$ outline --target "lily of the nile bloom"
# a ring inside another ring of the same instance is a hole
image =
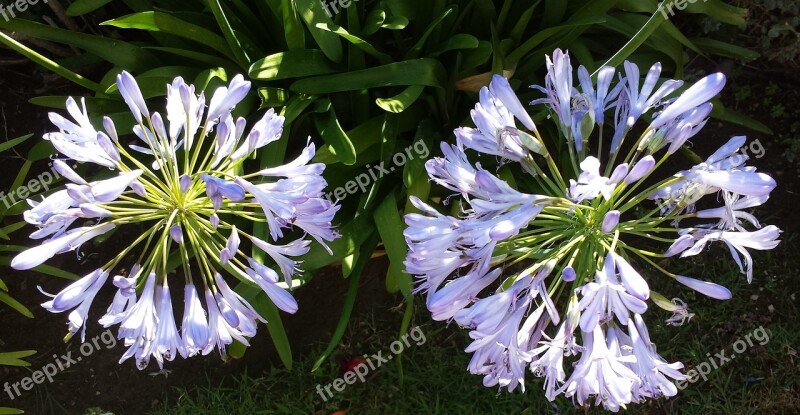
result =
[[[505,78],[494,78],[489,87],[480,90],[480,102],[471,112],[472,118],[477,128],[460,128],[455,131],[458,144],[462,149],[466,147],[477,151],[498,156],[505,159],[519,162],[523,158],[531,151],[536,152],[540,151],[541,145],[536,141],[535,137],[520,128],[523,127],[532,132],[536,129],[534,122],[521,103]],[[515,119],[523,125],[518,128]]]
[[[547,73],[544,86],[535,85],[531,87],[544,93],[546,97],[532,101],[530,105],[546,104],[553,114],[564,137],[570,137],[572,128],[572,104],[574,92],[573,79],[573,73],[569,55],[558,49],[553,52],[552,59],[549,55],[546,58]]]
[[[686,379],[680,371],[683,367],[681,362],[668,363],[657,353],[650,339],[648,331],[641,315],[637,314],[628,322],[628,333],[630,334],[632,354],[636,357],[635,363],[630,363],[629,367],[637,374],[638,379],[633,390],[633,400],[638,402],[648,398],[658,398],[662,396],[670,397],[677,395],[677,388],[673,381]]]
[[[656,89],[661,73],[661,64],[657,62],[652,65],[640,87],[640,70],[635,64],[626,61],[624,65],[625,73],[625,82],[624,93],[620,93],[620,100],[617,104],[621,111],[617,115],[614,135],[610,144],[610,152],[613,156],[617,154],[627,134],[636,123],[640,117],[654,107],[659,105],[663,99],[682,86],[683,81],[677,80],[666,80]]]
[[[780,229],[762,224],[749,209],[763,205],[776,184],[770,176],[747,165],[747,157],[739,152],[746,138],[734,137],[699,164],[685,171],[665,171],[665,161],[690,140],[697,140],[712,108],[709,102],[725,84],[724,74],[713,74],[699,80],[681,94],[676,93],[682,81],[661,79],[661,64],[654,64],[643,78],[635,65],[626,61],[623,71],[608,67],[600,68],[595,82],[583,66],[577,69],[578,86],[573,85],[572,66],[566,53],[558,49],[546,60],[548,73],[543,86],[535,88],[546,96],[531,103],[549,110],[554,130],[529,125],[507,80],[497,75],[483,91],[472,117],[478,129],[456,129],[456,145],[441,143],[442,155],[425,163],[430,180],[453,194],[428,201],[410,199],[419,212],[405,215],[408,248],[405,270],[416,278],[416,292],[426,294],[426,305],[435,320],[451,320],[468,330],[473,341],[466,351],[473,354],[467,370],[483,377],[485,386],[524,390],[527,369],[541,379],[545,394],[550,401],[563,394],[581,405],[601,405],[613,411],[644,400],[674,396],[678,392],[671,382],[683,378],[680,361],[671,363],[657,353],[645,324],[647,310],[666,310],[666,324],[678,326],[694,316],[684,302],[650,290],[656,279],[666,277],[672,292],[692,290],[721,301],[734,296],[721,282],[675,274],[665,269],[664,259],[697,255],[714,241],[724,242],[749,282],[754,277],[752,251],[772,249],[779,243]],[[490,168],[473,162],[475,153],[501,158]],[[557,131],[560,139],[542,139],[542,131]],[[564,147],[568,150],[570,160],[553,160]],[[664,244],[659,248],[637,246],[643,240]],[[624,140],[631,131],[643,131],[636,140]]]
[[[607,342],[603,330],[600,326],[596,326],[590,332],[582,331],[583,350],[572,374],[558,391],[568,397],[573,398],[579,405],[591,404],[593,396],[595,405],[602,404],[606,409],[616,412],[633,400],[633,391],[638,379],[637,375],[625,364],[636,361],[634,356],[618,356]]]
[[[80,330],[82,341],[94,298],[112,274],[117,292],[99,323],[106,327],[119,325],[119,335],[127,348],[121,361],[134,357],[138,368],[145,368],[153,357],[159,367],[178,356],[187,357],[218,350],[223,357],[234,339],[244,344],[256,334],[258,322],[266,322],[256,309],[223,278],[223,273],[264,291],[279,309],[293,314],[299,307],[289,291],[300,268],[299,257],[307,253],[313,240],[325,245],[339,236],[330,223],[338,208],[323,197],[325,165],[311,162],[316,147],[309,141],[295,160],[246,174],[249,157],[282,136],[284,118],[270,109],[248,129],[245,118],[234,118],[231,111],[247,95],[251,84],[238,75],[227,86],[216,89],[207,105],[204,93],[177,77],[167,88],[166,116],[149,109],[133,76],[123,71],[117,78],[117,86],[137,123],[130,131],[118,131],[110,117],[105,117],[99,130],[91,122],[84,103],[69,97],[65,105],[71,120],[52,112],[49,117],[59,131],[44,135],[65,158],[54,161],[54,167],[68,182],[65,189],[53,192],[42,200],[29,200],[30,207],[23,218],[38,229],[30,235],[42,243],[17,255],[10,264],[16,269],[32,269],[59,253],[77,250],[86,242],[120,227],[136,225],[141,233],[110,261],[53,296],[42,307],[55,313],[69,312],[67,340]],[[173,290],[168,275],[173,271],[169,257],[181,258],[184,292],[183,318],[178,323],[174,316]],[[275,262],[279,273],[241,251],[241,240],[249,240]],[[104,178],[92,181],[82,178],[69,161],[104,166]],[[269,233],[261,240],[234,225],[245,220],[266,223]],[[123,275],[113,274],[127,265],[131,268]]]

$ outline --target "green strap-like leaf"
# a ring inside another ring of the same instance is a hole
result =
[[[10,148],[15,146],[25,141],[34,135],[32,134],[28,134],[23,136],[12,139],[2,143],[0,143],[0,152],[6,151]]]
[[[406,55],[406,59],[412,59],[418,57],[426,41],[433,31],[435,29],[444,21],[444,19],[454,11],[453,7],[447,9],[435,20],[431,23],[423,34],[419,39],[416,44],[412,47]]]
[[[216,67],[225,67],[230,68],[236,65],[233,62],[224,58],[205,53],[189,50],[179,48],[167,47],[146,46],[144,49],[163,52],[190,59]]]
[[[26,178],[29,171],[32,166],[32,160],[26,160],[20,168],[15,179],[11,185],[10,189],[17,189],[21,187]]]
[[[391,166],[393,154],[395,154],[395,150],[399,133],[398,129],[399,119],[399,114],[386,113],[383,118],[384,120],[381,127],[380,138],[381,137],[379,158],[381,165],[386,166],[390,174],[395,171],[395,167]],[[382,194],[380,191],[383,181],[387,178],[382,173],[377,179],[373,181],[369,191],[366,196],[362,197],[361,205],[370,209]]]
[[[13,298],[7,293],[4,291],[0,291],[0,302],[4,303],[24,316],[30,318],[34,317],[32,313],[29,309],[19,302]],[[2,359],[2,355],[0,355],[0,359]]]
[[[664,17],[659,8],[647,21],[627,43],[601,66],[609,66],[616,67],[622,64],[624,60],[628,58],[640,45],[646,41],[649,37],[664,21]],[[596,72],[591,75],[595,76]]]
[[[424,89],[424,86],[414,85],[407,88],[399,94],[393,97],[387,98],[386,99],[380,98],[376,99],[376,104],[387,112],[400,113],[404,111],[418,99]]]
[[[267,108],[282,107],[284,106],[289,98],[288,93],[285,89],[279,88],[259,88],[258,93],[261,99],[261,103],[259,110]]]
[[[676,70],[676,77],[681,77],[685,52],[683,47],[677,39],[668,35],[660,28],[665,26],[667,21],[662,19],[659,23],[659,27],[651,32],[644,38],[644,43],[664,54],[674,62]],[[640,29],[646,26],[649,21],[648,16],[636,13],[618,13],[620,14],[606,16],[605,28],[621,33],[627,38],[634,38]]]
[[[341,62],[343,58],[343,54],[341,42],[338,35],[318,27],[318,24],[324,24],[333,25],[333,22],[324,9],[321,0],[295,0],[297,9],[302,19],[305,23],[312,36],[323,52],[333,62]]]
[[[407,253],[407,247],[403,234],[404,224],[400,215],[397,209],[397,201],[394,192],[391,192],[378,207],[374,214],[374,220],[390,262],[389,268],[391,272],[387,276],[387,288],[392,288],[396,287],[407,298],[411,295],[412,283],[411,276],[405,272],[405,267],[403,263]]]
[[[156,61],[155,56],[149,51],[122,40],[76,32],[30,21],[23,19],[12,19],[7,22],[0,20],[0,28],[13,31],[36,38],[69,45],[82,49],[115,65],[133,71],[138,71],[152,66]]]
[[[135,13],[124,16],[101,23],[101,25],[107,25],[125,29],[137,29],[149,31],[168,33],[176,36],[203,44],[229,57],[233,57],[232,51],[224,38],[213,32],[204,28],[184,21],[168,13],[153,11]]]
[[[428,56],[435,57],[443,53],[454,50],[461,50],[478,48],[480,44],[479,39],[472,35],[468,34],[455,34],[446,41],[438,46],[435,51],[431,52]]]
[[[46,265],[39,265],[31,270],[37,272],[69,280],[76,280],[81,278],[75,274],[52,266]],[[11,259],[6,257],[0,257],[0,266],[10,266]],[[21,251],[27,248],[23,247],[19,247],[18,251]],[[5,247],[9,247],[9,245],[4,245]]]
[[[720,120],[740,125],[758,132],[765,134],[772,135],[773,131],[766,125],[746,115],[731,109],[724,106],[721,100],[717,99],[713,99],[711,102],[713,106],[710,116]]]
[[[299,49],[274,54],[258,60],[251,65],[248,72],[250,78],[260,80],[276,80],[312,76],[339,72],[339,69],[329,60],[326,57],[322,51],[317,49]]]
[[[444,69],[439,61],[432,59],[415,59],[367,69],[332,75],[316,77],[300,80],[291,85],[290,90],[310,94],[323,94],[359,90],[379,87],[419,85],[441,87],[445,84]]]
[[[565,32],[574,27],[581,26],[589,26],[593,24],[603,23],[606,20],[601,17],[594,16],[592,17],[586,17],[574,18],[564,24],[547,28],[539,31],[533,36],[505,57],[504,68],[512,68],[521,58],[527,54],[537,46],[543,42],[555,36],[560,32]]]
[[[107,4],[111,2],[111,0],[76,0],[66,8],[66,14],[69,16],[81,16],[89,13],[98,9]]]
[[[731,4],[726,3],[720,0],[705,0],[699,1],[689,2],[685,10],[690,13],[700,13],[705,14],[714,19],[723,23],[737,26],[741,28],[746,27],[748,10],[744,8],[737,7]],[[669,3],[675,4],[676,0],[665,2],[665,5]]]
[[[691,40],[696,46],[706,53],[719,55],[741,60],[747,62],[757,59],[760,55],[758,52],[742,47],[713,39],[705,38],[695,38]]]
[[[0,233],[7,236],[8,235],[28,225],[27,224],[24,220],[22,220],[15,223],[5,226],[1,229],[0,228]]]
[[[244,46],[244,36],[238,36],[234,29],[230,20],[224,11],[222,6],[218,0],[207,0],[207,3],[224,35],[225,40],[237,63],[243,68],[249,68],[251,60],[246,49],[256,49],[252,45],[249,47]]]
[[[516,42],[520,42],[523,37],[525,30],[529,27],[529,23],[532,17],[534,12],[542,0],[537,0],[521,15],[512,29],[509,35],[510,38]]]
[[[291,347],[278,309],[265,293],[257,287],[248,284],[240,283],[235,290],[250,302],[253,306],[267,321],[267,328],[277,352],[282,362],[287,368],[291,369],[293,361]],[[290,126],[284,129],[281,139],[264,149],[263,153],[269,150],[266,156],[260,157],[260,166],[264,168],[282,162],[285,157],[286,144],[291,130]],[[266,223],[254,223],[253,235],[264,238],[268,231]],[[260,263],[264,263],[266,256],[265,252],[253,246],[252,257]],[[243,355],[245,349],[238,347]],[[225,269],[231,269],[230,265]]]
[[[5,366],[28,367],[30,366],[30,363],[19,359],[9,357],[5,357],[4,354],[0,354],[0,365]]]
[[[305,48],[305,33],[302,26],[301,20],[296,10],[295,1],[291,0],[281,0],[281,6],[280,6],[283,19],[282,18],[286,41],[289,50],[301,49]]]
[[[374,57],[382,64],[387,64],[392,62],[392,58],[388,55],[377,50],[376,48],[366,41],[354,35],[350,34],[347,30],[340,26],[334,24],[320,23],[316,26],[323,30],[324,30],[337,34],[357,47],[366,53]]]
[[[124,102],[117,99],[85,97],[80,97],[85,102],[88,113],[106,113],[124,111],[128,108]],[[35,105],[50,108],[66,110],[66,104],[67,96],[40,96],[31,98],[28,102]]]
[[[100,85],[68,69],[61,66],[55,62],[22,44],[0,31],[0,42],[39,65],[76,84],[98,93],[102,93],[103,89]]]
[[[373,34],[379,30],[381,26],[385,21],[387,16],[385,11],[379,8],[374,9],[367,14],[361,34],[362,37],[367,37]]]
[[[332,152],[337,158],[341,162],[346,165],[353,165],[356,161],[356,152],[353,144],[347,134],[342,128],[337,118],[332,105],[326,118],[324,117],[325,122],[318,122],[318,127],[324,140],[332,148]],[[323,117],[317,117],[318,121],[322,121]]]

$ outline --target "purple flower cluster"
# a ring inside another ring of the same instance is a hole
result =
[[[38,228],[30,236],[42,243],[17,255],[10,264],[16,269],[32,269],[57,254],[79,249],[83,243],[125,225],[139,225],[135,241],[103,266],[65,288],[42,306],[53,313],[69,312],[67,340],[80,330],[83,341],[92,301],[110,278],[117,291],[112,303],[99,321],[104,327],[119,325],[118,336],[128,348],[120,362],[133,357],[141,370],[154,358],[161,368],[165,360],[210,353],[216,348],[224,359],[227,347],[235,340],[247,345],[249,338],[255,336],[258,322],[266,322],[259,312],[221,277],[223,269],[245,284],[260,288],[279,309],[293,314],[299,307],[289,290],[300,263],[297,258],[308,252],[312,238],[324,245],[338,237],[330,222],[338,209],[323,197],[323,164],[311,163],[316,147],[309,142],[295,161],[243,175],[246,160],[262,148],[282,137],[284,118],[270,109],[248,131],[246,119],[232,115],[235,106],[246,97],[251,85],[239,75],[213,93],[209,103],[179,76],[167,88],[166,116],[150,111],[134,78],[124,71],[117,78],[117,86],[135,119],[134,141],[126,143],[110,117],[103,117],[103,130],[94,129],[85,106],[70,97],[65,104],[72,121],[52,112],[49,117],[59,131],[44,135],[65,158],[54,161],[55,168],[69,181],[65,189],[52,193],[40,201],[28,200],[31,208],[23,214],[26,221]],[[184,314],[180,325],[176,324],[169,281],[174,267],[172,259],[179,259],[184,285]],[[112,178],[87,182],[66,161],[97,164],[113,171]],[[239,249],[243,237],[276,264],[277,271]],[[269,232],[269,241],[250,235],[235,224],[261,222]],[[296,229],[288,243],[278,244],[289,228]],[[131,267],[123,272],[123,262]]]
[[[726,83],[723,74],[710,74],[673,98],[683,81],[660,80],[661,64],[652,65],[641,85],[638,66],[626,61],[622,74],[610,67],[601,67],[594,82],[584,66],[577,69],[578,84],[573,84],[573,69],[568,55],[558,49],[547,60],[546,85],[533,87],[546,95],[530,104],[547,108],[559,137],[544,137],[504,77],[496,76],[480,91],[479,102],[471,114],[475,126],[455,129],[456,145],[441,144],[443,156],[426,162],[427,174],[436,183],[460,196],[458,214],[442,214],[436,206],[439,199],[411,201],[421,213],[406,214],[408,250],[405,269],[418,279],[417,291],[426,293],[426,304],[436,320],[453,320],[469,330],[470,373],[482,375],[484,385],[524,390],[527,370],[544,379],[545,395],[551,400],[561,394],[583,405],[597,404],[615,412],[631,403],[677,394],[673,381],[683,379],[681,362],[669,363],[656,352],[643,318],[650,302],[675,313],[666,323],[678,326],[693,315],[682,300],[669,301],[650,288],[653,271],[641,272],[633,266],[640,262],[688,287],[715,299],[731,299],[732,293],[721,285],[668,272],[653,259],[697,254],[713,241],[725,242],[748,281],[752,280],[752,259],[747,249],[773,249],[779,242],[779,228],[763,226],[746,210],[765,203],[776,182],[746,163],[746,155],[738,153],[745,137],[735,137],[700,164],[657,181],[649,180],[654,172],[705,125],[713,104],[709,102]],[[508,173],[527,176],[518,191],[497,173],[469,161],[469,151],[495,157]],[[671,244],[661,254],[635,245],[646,241]],[[570,160],[555,160],[548,147],[558,146],[564,142]],[[725,204],[698,210],[696,204],[708,194]],[[644,131],[633,143],[628,136],[643,119]],[[679,226],[692,220],[692,227]]]

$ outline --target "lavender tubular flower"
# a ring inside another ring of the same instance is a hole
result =
[[[673,381],[683,379],[681,362],[670,363],[656,353],[643,320],[650,300],[673,314],[665,324],[678,326],[694,315],[681,300],[670,301],[649,289],[656,279],[667,277],[676,292],[684,285],[712,298],[727,300],[734,294],[720,284],[672,274],[651,258],[679,258],[700,254],[712,241],[724,242],[749,283],[753,277],[753,259],[749,250],[771,250],[779,244],[780,228],[762,224],[748,209],[765,204],[776,183],[769,175],[756,171],[739,151],[746,138],[734,137],[699,164],[686,171],[664,171],[665,160],[702,131],[711,110],[710,101],[726,82],[722,74],[709,75],[676,97],[670,97],[682,84],[682,80],[661,80],[661,65],[654,64],[641,82],[639,67],[626,61],[619,81],[614,79],[616,68],[601,67],[595,83],[584,67],[577,68],[578,87],[573,85],[572,66],[567,53],[557,49],[546,61],[547,75],[543,86],[533,87],[545,95],[530,104],[547,108],[555,128],[532,127],[508,83],[498,76],[482,91],[472,115],[477,128],[456,128],[456,145],[441,143],[442,155],[425,163],[431,181],[452,193],[441,205],[455,201],[457,209],[437,205],[439,200],[410,199],[419,212],[405,215],[408,252],[404,265],[417,282],[415,293],[426,293],[426,305],[435,320],[453,320],[468,331],[473,341],[465,351],[473,354],[467,370],[483,377],[484,386],[525,390],[525,368],[544,379],[543,387],[548,400],[564,394],[580,405],[600,405],[615,412],[629,404],[678,394]],[[651,114],[653,121],[629,151],[619,151],[627,134]],[[499,158],[499,165],[518,164],[500,173],[471,161],[472,153]],[[594,126],[612,129],[609,149]],[[639,246],[644,238],[667,243],[656,249]],[[696,204],[706,199],[724,202],[697,210]],[[569,152],[570,161],[553,160],[550,155]],[[541,131],[558,131],[558,137],[542,140]],[[516,130],[517,119],[533,134]],[[693,222],[691,227],[679,227],[684,220]],[[614,108],[614,122],[605,118]],[[560,147],[546,148],[553,141]]]
[[[54,168],[71,183],[40,201],[29,200],[30,209],[23,214],[26,221],[38,228],[30,238],[42,239],[41,244],[19,253],[10,264],[16,269],[32,269],[57,254],[78,249],[87,242],[118,227],[136,225],[141,232],[134,235],[135,240],[99,269],[67,287],[41,306],[54,313],[69,311],[67,339],[85,327],[95,296],[115,269],[120,269],[131,256],[139,256],[127,277],[116,276],[113,280],[118,292],[99,322],[106,327],[120,325],[118,334],[127,348],[119,363],[133,357],[139,369],[144,369],[153,358],[159,367],[179,355],[185,358],[218,349],[222,357],[234,339],[246,345],[249,338],[255,336],[259,322],[266,322],[252,305],[230,287],[220,272],[225,270],[252,286],[261,288],[280,310],[295,313],[299,307],[289,291],[300,262],[296,259],[309,251],[312,238],[324,244],[339,237],[331,222],[339,207],[323,199],[325,165],[311,162],[316,148],[309,140],[297,158],[284,165],[272,166],[247,174],[249,156],[282,136],[284,118],[271,109],[248,131],[244,117],[234,121],[230,111],[247,95],[251,84],[238,74],[229,85],[213,92],[207,109],[205,95],[178,77],[167,86],[166,116],[148,109],[135,78],[125,71],[117,76],[117,87],[138,124],[129,131],[119,131],[109,117],[103,117],[103,133],[94,128],[85,107],[69,97],[66,107],[72,121],[52,112],[49,117],[59,131],[44,135],[66,159],[54,162]],[[176,322],[173,312],[171,255],[182,258],[184,304],[182,321]],[[244,254],[239,248],[241,236],[251,240],[274,260],[287,285],[278,282],[278,273]],[[92,163],[114,170],[112,177],[90,182],[76,173],[67,159],[81,163]],[[233,224],[257,220],[269,224],[271,243],[258,239]],[[75,227],[76,220],[86,218],[97,222],[92,226]],[[290,227],[300,231],[295,239],[282,238]],[[137,137],[133,146],[123,137],[131,133]]]
[[[726,300],[732,298],[732,293],[726,288],[718,284],[699,280],[684,276],[680,275],[676,276],[676,280],[690,288],[709,297],[720,300]]]

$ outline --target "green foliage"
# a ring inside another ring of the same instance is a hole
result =
[[[0,303],[11,308],[26,318],[34,318],[32,312],[24,305],[12,297],[5,282],[0,277]],[[0,354],[0,366],[21,366],[26,367],[31,365],[24,358],[34,355],[37,351],[27,350],[26,351],[4,352]],[[2,194],[3,198],[0,202],[0,223],[8,215],[18,211],[20,205],[25,201],[19,201],[13,204],[6,194]],[[0,152],[7,152],[30,138],[33,134],[29,134],[0,143]],[[0,228],[0,238],[6,241],[10,240],[10,234],[24,226],[24,222],[20,221]],[[28,160],[13,182],[10,191],[19,187],[24,181],[31,163],[29,155]],[[3,254],[16,251],[18,247],[7,245],[0,245],[0,265],[9,265],[11,258]],[[0,415],[11,414],[20,414],[24,412],[15,408],[0,407]]]
[[[478,90],[488,82],[492,73],[503,73],[526,86],[539,81],[545,55],[557,47],[569,48],[582,64],[594,71],[609,58],[614,65],[627,58],[642,63],[660,61],[680,75],[689,49],[699,53],[748,54],[725,43],[688,39],[659,11],[657,1],[587,0],[492,1],[488,0],[394,0],[353,2],[329,16],[320,0],[204,0],[200,2],[162,0],[111,2],[103,0],[85,0],[72,3],[67,14],[93,19],[94,14],[118,16],[102,23],[103,35],[76,32],[26,20],[0,21],[0,27],[22,35],[75,47],[83,54],[61,65],[0,32],[0,41],[38,64],[93,92],[86,105],[104,109],[122,132],[134,124],[114,86],[114,76],[123,69],[134,72],[146,98],[164,95],[164,85],[178,74],[206,90],[217,87],[239,73],[246,73],[255,85],[239,114],[253,114],[257,108],[278,107],[287,119],[280,150],[261,154],[258,159],[280,161],[309,137],[325,140],[315,159],[328,165],[326,173],[331,189],[343,186],[377,162],[391,167],[393,155],[420,139],[436,150],[439,137],[448,137],[455,126],[463,124]],[[409,296],[412,280],[403,270],[402,207],[410,212],[409,197],[428,198],[430,191],[421,161],[413,158],[390,175],[371,180],[366,191],[344,199],[338,217],[342,238],[332,243],[332,257],[316,245],[303,261],[307,273],[342,259],[346,275],[357,276],[361,259],[372,255],[370,244],[376,228],[383,242],[376,245],[391,258],[386,287]],[[717,1],[695,2],[686,12],[703,14],[728,24],[742,24],[742,10]],[[290,349],[278,317],[264,295],[254,300],[260,311],[271,316],[268,326],[285,363],[291,362]],[[86,64],[101,59],[112,66],[99,80],[90,80],[76,72]],[[31,102],[58,108],[58,98],[39,97]],[[533,91],[520,93],[522,100],[535,98]],[[266,231],[256,228],[256,237]]]
[[[740,2],[751,11],[748,16],[748,37],[754,41],[767,59],[795,68],[800,67],[800,4],[793,0],[749,0]]]

